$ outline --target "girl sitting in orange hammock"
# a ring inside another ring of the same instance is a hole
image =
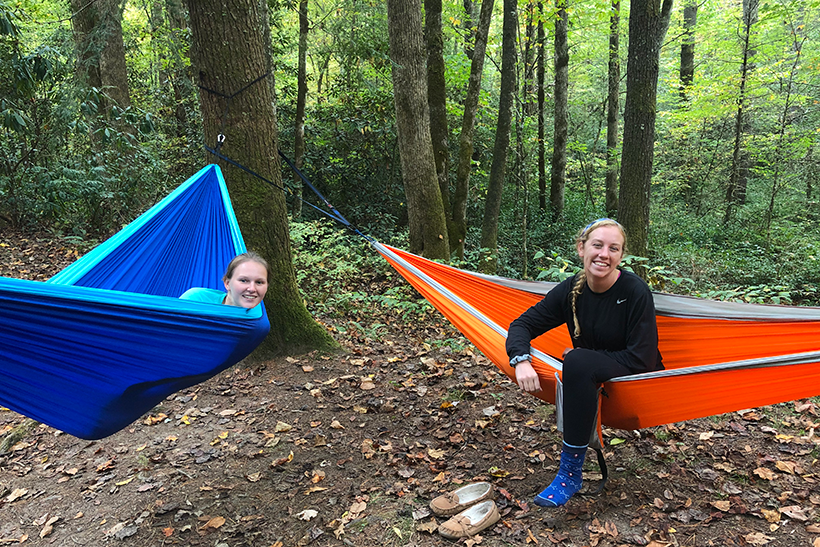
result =
[[[563,505],[582,487],[582,469],[597,410],[597,396],[599,384],[614,377],[662,369],[653,299],[647,284],[634,273],[617,269],[626,250],[626,235],[622,226],[612,219],[599,219],[586,226],[576,237],[577,252],[583,261],[583,271],[561,283],[540,301],[511,323],[506,344],[506,350],[521,390],[531,393],[540,391],[540,381],[531,363],[530,344],[533,339],[562,324],[566,323],[574,346],[564,351],[562,368],[564,437],[558,474],[549,486],[535,497],[534,504],[551,508]]]

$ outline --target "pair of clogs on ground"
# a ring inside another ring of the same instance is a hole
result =
[[[466,485],[455,490],[435,498],[430,503],[430,507],[434,514],[441,516],[451,516],[448,520],[439,525],[438,531],[441,536],[451,539],[457,539],[474,535],[491,526],[500,520],[498,509],[493,499],[493,486],[485,481]]]

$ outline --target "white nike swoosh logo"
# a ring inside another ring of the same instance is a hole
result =
[[[616,304],[618,304],[618,305],[626,301],[628,299],[624,299],[622,300],[616,300]]]

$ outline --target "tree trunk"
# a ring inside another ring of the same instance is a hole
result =
[[[450,192],[449,183],[449,160],[448,137],[449,133],[447,119],[445,73],[445,64],[443,55],[442,12],[442,0],[424,0],[425,22],[425,32],[427,55],[427,95],[430,117],[430,127],[436,171],[445,215],[449,217],[450,208],[449,201]],[[450,227],[450,221],[448,217],[448,234]]]
[[[459,154],[456,178],[456,185],[452,205],[452,217],[450,237],[450,246],[461,261],[464,257],[464,248],[467,228],[466,223],[466,209],[469,190],[469,181],[471,170],[472,156],[474,148],[473,139],[475,121],[480,91],[487,40],[492,14],[494,0],[482,0],[478,26],[475,37],[471,67],[467,90],[464,101],[464,111],[459,142]]]
[[[410,237],[410,251],[428,258],[449,260],[449,246],[445,214],[437,176],[431,136],[421,15],[421,0],[388,0],[388,26],[390,54],[393,64],[392,76],[399,148],[409,221]]]
[[[122,7],[119,0],[99,0],[91,4],[84,0],[71,0],[71,8],[76,14],[72,19],[78,54],[78,66],[77,75],[85,85],[102,90],[107,97],[101,106],[101,113],[108,115],[113,105],[123,109],[131,106],[122,31]]]
[[[679,73],[680,83],[680,95],[682,100],[687,100],[687,90],[692,84],[694,80],[695,60],[695,29],[697,22],[698,0],[685,0],[683,11],[683,36],[680,53],[680,69]]]
[[[273,355],[315,349],[331,349],[336,345],[325,330],[312,320],[305,307],[297,286],[292,260],[286,205],[283,192],[220,160],[226,178],[239,224],[248,247],[265,257],[270,266],[270,282],[265,301],[271,328],[270,334],[253,356],[258,359]],[[269,72],[269,41],[265,40],[266,16],[259,0],[187,0],[192,38],[191,62],[201,86],[229,96]],[[270,73],[231,99],[226,113],[226,98],[203,89],[199,92],[206,144],[214,145],[218,134],[226,135],[222,151],[225,155],[281,186],[282,181],[277,152],[277,131]]]
[[[667,30],[673,0],[631,0],[627,73],[627,90],[624,112],[623,146],[622,150],[618,218],[628,233],[631,252],[638,256],[647,256],[650,197],[650,191],[653,163],[657,87],[660,49]]]
[[[748,114],[746,110],[747,90],[748,79],[755,66],[752,60],[756,52],[751,44],[752,28],[757,21],[759,0],[743,0],[743,22],[741,75],[737,101],[738,106],[736,110],[733,154],[730,178],[726,193],[726,208],[724,218],[724,225],[732,219],[735,207],[745,202],[746,189],[750,159],[748,154],[743,145],[744,136],[749,130]]]
[[[309,29],[308,14],[308,0],[301,0],[299,4],[299,13],[300,29],[298,47],[297,94],[296,114],[294,124],[294,164],[299,170],[303,167],[306,147],[305,142],[305,112],[307,89],[306,60],[307,44],[307,37]],[[294,199],[292,205],[292,215],[295,220],[301,216],[302,204],[301,198],[303,186],[298,174],[293,173],[294,181]]]
[[[473,60],[474,45],[476,30],[474,27],[474,2],[471,0],[463,0],[464,15],[463,26],[465,36],[464,45],[464,52],[468,59]]]
[[[497,251],[498,225],[506,168],[506,158],[509,145],[513,102],[516,93],[517,81],[517,64],[516,35],[518,24],[516,0],[504,0],[503,23],[501,85],[499,100],[499,109],[491,169],[485,206],[481,238],[481,262],[480,269],[485,273],[494,274],[497,269]]]
[[[539,2],[539,20],[537,32],[538,39],[537,68],[538,118],[538,176],[539,198],[539,209],[545,212],[547,208],[546,201],[545,144],[545,48],[545,36],[543,20],[543,2]]]
[[[536,35],[537,31],[536,14],[536,4],[529,1],[526,8],[525,41],[523,51],[523,91],[521,101],[524,115],[529,116],[534,116],[537,112],[537,95],[535,89],[535,74],[537,66],[537,50]],[[540,13],[537,18],[539,23],[541,21]]]
[[[193,87],[186,66],[178,59],[173,68],[168,74],[175,100],[176,137],[181,138],[185,137],[188,120],[187,112],[185,108],[185,96],[192,92]],[[184,38],[187,43],[187,23],[181,0],[166,0],[166,16],[173,40]]]
[[[621,73],[619,50],[620,0],[612,0],[610,20],[609,49],[608,76],[606,161],[605,204],[606,213],[609,218],[617,218],[618,212],[618,158],[617,154],[619,107],[619,88]]]
[[[568,132],[567,110],[568,102],[568,73],[569,55],[567,34],[568,16],[566,9],[566,0],[559,0],[556,5],[558,9],[555,25],[554,50],[555,82],[554,97],[554,128],[550,196],[551,212],[553,220],[557,220],[563,212],[567,157],[566,152]]]

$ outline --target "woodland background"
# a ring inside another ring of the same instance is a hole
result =
[[[633,201],[646,211],[646,237],[627,263],[648,265],[647,276],[655,288],[714,298],[779,303],[816,304],[818,237],[818,87],[820,83],[818,0],[721,0],[614,3],[607,1],[508,2],[493,5],[480,82],[464,208],[463,251],[450,244],[455,264],[511,276],[559,278],[574,270],[572,235],[593,218],[623,213]],[[202,147],[216,144],[211,136],[203,137],[201,103],[203,71],[191,68],[191,35],[186,9],[178,0],[2,1],[0,14],[0,225],[91,244],[123,225],[213,158]],[[337,209],[371,236],[412,248],[414,210],[428,205],[411,203],[403,185],[392,70],[388,4],[359,0],[271,2],[245,2],[268,21],[270,61],[279,149],[291,156]],[[620,139],[631,130],[623,119],[631,13],[635,5],[669,19],[660,40],[653,154],[645,197],[641,188],[607,194],[616,175],[626,176]],[[443,150],[449,161],[439,178],[445,194],[456,190],[465,106],[479,20],[479,2],[442,2],[439,35],[426,30],[427,47],[439,37],[445,98]],[[231,23],[241,2],[202,2],[214,7],[208,39],[227,52],[236,41]],[[512,77],[508,145],[496,153],[504,76]],[[291,227],[318,217],[289,197]],[[502,61],[505,13],[514,43],[513,63]],[[500,186],[493,184],[493,160],[505,162]],[[486,225],[497,221],[497,241],[485,240]],[[299,194],[297,181],[285,170],[281,180]],[[251,82],[250,78],[220,92],[229,95]],[[615,83],[616,110],[608,99]],[[425,15],[435,12],[435,2],[427,2]],[[621,66],[614,81],[611,75],[615,61]],[[497,212],[487,202],[499,195]]]

